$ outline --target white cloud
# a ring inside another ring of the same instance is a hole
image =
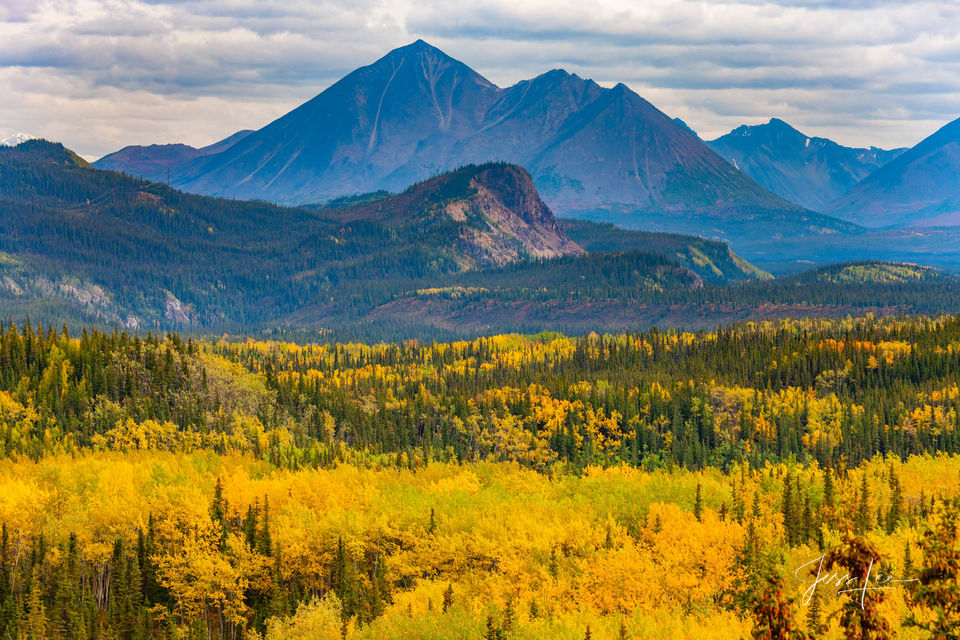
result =
[[[960,5],[952,1],[903,3],[890,0],[488,0],[475,1],[305,0],[6,0],[0,8],[0,122],[0,126],[58,138],[85,155],[99,155],[132,143],[181,141],[201,146],[241,128],[259,127],[318,92],[353,68],[373,61],[392,48],[422,37],[503,86],[558,66],[608,85],[622,80],[669,114],[680,117],[708,138],[740,125],[780,117],[812,135],[825,135],[849,145],[909,146],[960,113]]]

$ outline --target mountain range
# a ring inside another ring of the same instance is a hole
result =
[[[763,187],[785,199],[815,211],[823,211],[827,204],[842,196],[855,185],[875,171],[903,153],[907,149],[851,148],[842,146],[826,138],[807,136],[780,119],[773,118],[766,125],[742,126],[706,144]]]
[[[697,235],[729,243],[740,255],[773,272],[788,273],[811,263],[872,259],[920,261],[960,269],[960,232],[946,225],[960,224],[960,124],[952,123],[909,151],[844,147],[824,138],[809,137],[777,118],[764,125],[741,127],[707,144],[682,121],[670,118],[623,84],[608,88],[558,69],[502,89],[462,63],[420,40],[349,74],[304,104],[257,131],[243,131],[205,148],[162,144],[127,148],[98,160],[95,166],[163,182],[193,193],[316,206],[333,199],[382,197],[458,167],[495,161],[525,167],[545,204],[560,217],[611,223],[623,228]]]
[[[960,225],[960,118],[946,125],[866,178],[842,196],[824,207],[824,211],[868,227],[951,227]]]
[[[336,197],[379,190],[397,191],[409,184],[466,164],[503,161],[526,167],[545,202],[559,215],[606,221],[657,230],[689,232],[720,238],[781,234],[804,235],[852,231],[856,226],[807,210],[768,191],[720,157],[684,125],[673,120],[621,83],[611,88],[557,69],[506,88],[498,87],[462,63],[419,40],[345,76],[311,100],[218,153],[187,157],[171,168],[171,185],[195,193],[297,204],[317,202]],[[146,176],[143,157],[134,164],[115,153],[96,165]],[[158,149],[150,152],[164,168],[169,165]]]

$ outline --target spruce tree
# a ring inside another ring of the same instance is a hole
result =
[[[702,490],[701,484],[698,481],[696,488],[694,507],[694,514],[698,522],[702,522],[703,509]]]
[[[223,486],[220,478],[218,477],[215,484],[213,501],[211,502],[210,513],[212,522],[218,527],[221,548],[225,548],[227,534],[228,530],[226,522],[228,506],[223,494]]]
[[[444,592],[442,606],[442,611],[447,612],[450,607],[453,603],[453,588],[452,583],[448,583],[448,587]]]
[[[813,511],[812,510],[810,496],[808,492],[804,498],[804,503],[802,516],[800,542],[804,544],[808,544],[813,533],[814,527]]]
[[[866,469],[863,469],[861,486],[859,491],[857,509],[854,520],[855,531],[858,535],[862,535],[872,528],[869,489]]]
[[[891,503],[886,516],[885,529],[888,534],[892,534],[896,529],[899,524],[902,517],[904,508],[903,501],[902,488],[899,479],[891,466],[890,475]]]
[[[919,574],[919,582],[913,584],[911,604],[914,610],[908,618],[907,625],[923,629],[935,640],[952,640],[960,638],[960,510],[953,502],[937,506],[937,522],[926,529],[920,543],[923,554],[923,567]]]
[[[751,634],[755,640],[808,640],[809,636],[798,628],[794,619],[792,603],[784,594],[782,579],[777,576],[767,577],[765,586],[752,600],[751,607],[754,619],[754,626]]]
[[[514,609],[513,598],[511,597],[507,599],[507,601],[502,615],[501,630],[503,635],[506,636],[511,632],[516,621],[516,614]]]
[[[821,592],[819,589],[814,589],[813,593],[809,602],[806,619],[808,631],[815,637],[819,637],[823,632]]]
[[[273,546],[270,528],[270,514],[269,499],[265,495],[264,500],[262,523],[260,528],[258,544],[258,550],[260,554],[268,557],[272,555],[273,551]]]
[[[793,484],[791,476],[788,475],[783,484],[783,488],[781,506],[786,541],[788,546],[794,546],[796,541],[797,535],[795,517],[795,509],[793,493]]]
[[[29,593],[27,604],[26,635],[26,640],[46,640],[47,620],[46,609],[43,599],[43,587],[39,570],[39,566],[34,566],[31,574]]]
[[[844,630],[846,639],[855,640],[891,640],[889,623],[880,611],[880,605],[886,598],[885,591],[869,590],[860,597],[846,599],[841,609],[840,623]],[[865,585],[870,568],[883,565],[883,559],[875,546],[864,538],[846,532],[839,546],[827,553],[824,559],[824,567],[828,569],[838,568],[844,574],[848,573],[857,585]]]
[[[828,468],[824,473],[823,505],[829,512],[832,515],[835,509],[836,492],[833,477],[833,470]]]

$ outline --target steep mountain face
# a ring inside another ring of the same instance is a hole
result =
[[[948,124],[859,183],[847,193],[823,208],[825,212],[871,227],[924,226],[960,226],[960,118]]]
[[[622,84],[609,89],[557,69],[503,90],[427,43],[418,41],[351,73],[308,102],[223,151],[183,162],[172,169],[173,185],[197,193],[299,204],[378,190],[396,191],[411,183],[468,164],[502,161],[526,167],[548,206],[560,215],[622,221],[623,215],[636,226],[669,230],[681,229],[723,236],[728,228],[743,223],[761,237],[796,227],[799,233],[836,231],[847,227],[834,220],[813,215],[762,188],[713,152],[688,127],[671,119]],[[121,161],[111,167],[126,171]]]
[[[504,154],[510,160],[528,168],[548,203],[556,210],[566,212],[592,209],[609,202],[627,203],[644,211],[712,210],[743,204],[785,209],[797,208],[765,191],[717,157],[695,136],[621,83],[610,90],[561,71],[555,71],[507,90],[484,123],[483,130],[465,141],[456,151],[458,157]]]
[[[904,152],[906,149],[885,150],[874,147],[863,149],[844,147],[828,139],[807,136],[780,119],[773,118],[766,124],[754,126],[742,126],[721,137],[706,143],[715,151],[766,189],[790,201],[812,210],[819,211],[828,203],[839,197],[860,181]]]
[[[166,181],[172,169],[190,160],[224,151],[250,134],[253,130],[242,130],[220,141],[202,148],[197,148],[183,144],[158,144],[146,146],[135,145],[126,147],[116,152],[107,155],[94,162],[93,166],[99,169],[119,171],[138,177],[153,181]]]
[[[254,197],[286,202],[311,202],[346,194],[386,189],[394,191],[464,163],[448,161],[448,151],[456,142],[476,130],[485,112],[499,93],[499,89],[471,69],[421,41],[393,51],[375,63],[352,72],[313,99],[251,135],[226,152],[189,163],[179,171],[174,184],[194,192],[241,197]]]

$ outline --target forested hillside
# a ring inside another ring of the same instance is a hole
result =
[[[91,321],[134,329],[177,327],[196,330],[256,331],[268,327],[331,329],[355,326],[374,310],[410,292],[450,284],[457,273],[524,264],[574,288],[596,269],[596,260],[635,271],[636,294],[653,284],[660,288],[699,286],[701,279],[723,282],[763,276],[720,244],[687,237],[632,234],[619,246],[643,254],[631,262],[605,256],[588,256],[567,234],[538,196],[526,171],[503,163],[467,167],[412,186],[402,193],[302,209],[190,195],[121,174],[95,170],[62,146],[35,140],[12,149],[0,149],[0,297],[7,313],[57,321]],[[577,231],[585,237],[603,235],[583,222]],[[398,336],[405,327],[388,324]]]
[[[5,638],[135,639],[552,638],[736,638],[791,632],[838,640],[867,623],[881,629],[871,638],[929,638],[955,620],[958,538],[960,320],[941,318],[903,320],[790,321],[705,333],[652,332],[583,337],[508,335],[455,343],[327,344],[207,341],[25,325],[4,327],[0,342],[0,627]],[[821,555],[826,567],[853,572],[874,561],[884,574],[918,580],[846,600],[827,587],[809,590]]]

